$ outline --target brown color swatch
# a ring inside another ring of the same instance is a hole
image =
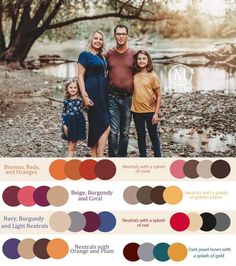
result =
[[[150,197],[151,197],[152,202],[157,204],[160,205],[164,204],[166,203],[163,197],[163,193],[166,188],[167,187],[161,186],[157,186],[152,189]]]
[[[140,187],[137,192],[137,198],[140,203],[147,205],[152,203],[151,195],[152,187],[148,186],[142,186],[144,187]]]
[[[69,179],[73,180],[77,180],[81,178],[80,171],[79,173],[79,169],[81,162],[81,161],[77,159],[73,159],[73,160],[68,161],[65,166],[64,168],[65,174]]]
[[[198,177],[199,177],[199,175],[196,168],[199,163],[199,161],[195,160],[189,160],[184,164],[183,169],[183,171],[188,178],[194,179]]]
[[[48,259],[50,257],[47,251],[47,245],[50,241],[49,239],[44,238],[37,240],[34,244],[33,249],[34,253],[38,258],[43,259]]]

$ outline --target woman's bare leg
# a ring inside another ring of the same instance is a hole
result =
[[[98,141],[98,148],[97,146],[98,157],[104,157],[104,154],[105,146],[107,142],[110,131],[110,125],[104,132],[101,136]]]

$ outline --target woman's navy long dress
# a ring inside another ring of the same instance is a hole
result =
[[[107,88],[108,84],[106,76],[106,67],[107,63],[103,57],[99,55],[95,55],[88,51],[84,51],[79,55],[78,62],[80,64],[86,69],[84,79],[86,92],[88,93],[89,98],[93,101],[94,105],[88,109],[88,120],[89,124],[88,135],[88,147],[94,147],[98,141],[100,137],[109,126],[110,123],[108,105],[108,95]]]

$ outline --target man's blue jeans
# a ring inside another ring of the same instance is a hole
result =
[[[109,135],[108,144],[108,149],[109,157],[127,157],[127,153],[129,138],[129,131],[131,119],[131,110],[130,112],[131,106],[132,96],[118,96],[109,94],[109,102],[110,122],[111,130]]]
[[[155,157],[161,157],[161,151],[159,138],[157,130],[157,125],[152,125],[152,118],[154,113],[150,112],[151,113],[137,113],[133,112],[133,116],[137,133],[138,139],[138,145],[139,149],[140,157],[147,157],[146,144],[146,125],[148,130],[149,136],[153,146],[154,154]]]

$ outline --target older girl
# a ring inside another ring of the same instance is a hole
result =
[[[138,145],[139,149],[140,157],[147,157],[146,146],[146,126],[153,146],[154,152],[154,157],[161,157],[161,154],[159,138],[157,130],[158,117],[159,109],[160,109],[161,95],[159,80],[153,69],[152,61],[150,56],[148,52],[143,50],[139,50],[134,57],[134,68],[135,72],[134,79],[134,92],[133,94],[131,111],[132,111],[138,138]],[[154,92],[156,94],[156,98],[155,105],[151,104],[150,101]]]

